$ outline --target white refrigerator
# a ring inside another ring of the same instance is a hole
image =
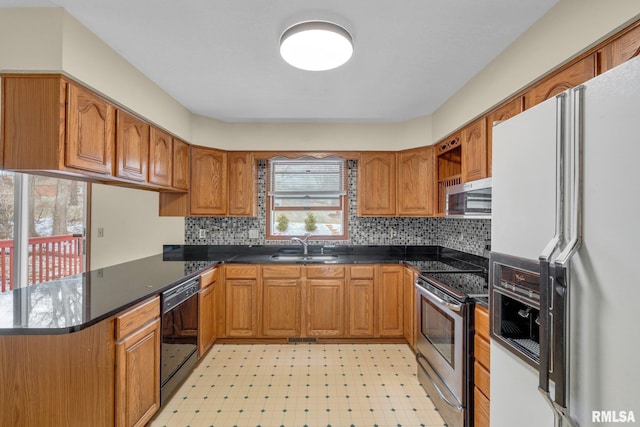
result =
[[[567,397],[566,409],[556,407],[563,416],[554,417],[554,410],[538,390],[539,374],[535,368],[517,358],[494,339],[491,344],[490,413],[492,427],[573,425],[584,426],[611,425],[628,422],[640,423],[640,58],[635,58],[593,79],[581,87],[567,91],[495,126],[493,132],[492,251],[537,261],[546,248],[552,264],[560,258],[569,255],[565,323],[567,354]],[[563,232],[556,249],[549,252],[549,244],[557,228]],[[573,255],[567,247],[576,238],[577,250]],[[563,167],[566,176],[557,175]],[[555,396],[552,383],[550,397]]]

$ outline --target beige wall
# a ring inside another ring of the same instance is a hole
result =
[[[0,70],[7,71],[29,70],[46,71],[60,70],[62,65],[62,46],[60,42],[62,35],[62,17],[64,13],[62,9],[39,9],[8,9],[0,10]]]
[[[184,218],[158,217],[158,193],[97,184],[93,184],[92,189],[91,252],[90,268],[95,269],[131,260],[161,253],[163,244],[179,244],[184,242]],[[98,237],[97,228],[104,228],[104,237]]]
[[[344,123],[337,124],[317,123],[229,123],[194,115],[192,135],[194,144],[232,150],[312,150],[319,151],[378,150],[387,151],[431,144],[431,117],[427,116],[401,123],[370,123],[366,124]]]

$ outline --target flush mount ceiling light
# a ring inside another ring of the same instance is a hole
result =
[[[339,25],[324,21],[306,21],[291,26],[283,33],[280,39],[280,54],[285,61],[296,68],[311,71],[323,71],[336,68],[344,64],[351,58],[353,51],[352,38],[349,32]]]

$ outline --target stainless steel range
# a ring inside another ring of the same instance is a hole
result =
[[[417,345],[418,379],[429,395],[448,426],[469,426],[471,415],[468,410],[472,397],[473,348],[472,323],[473,302],[472,297],[488,297],[487,272],[485,267],[456,260],[428,261],[419,267],[423,270],[416,280],[418,324]]]

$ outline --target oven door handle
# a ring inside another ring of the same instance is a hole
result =
[[[439,304],[455,312],[459,312],[463,309],[463,304],[459,303],[460,304],[455,304],[444,300],[436,295],[430,292],[423,287],[417,282],[415,282],[414,285],[419,292],[428,297],[434,300]]]
[[[422,371],[433,386],[440,397],[446,404],[454,408],[458,411],[461,411],[465,408],[456,402],[451,402],[445,395],[434,380],[426,369],[422,369]],[[422,359],[426,362],[430,369],[436,372],[432,365],[425,356],[418,352],[416,358]]]

